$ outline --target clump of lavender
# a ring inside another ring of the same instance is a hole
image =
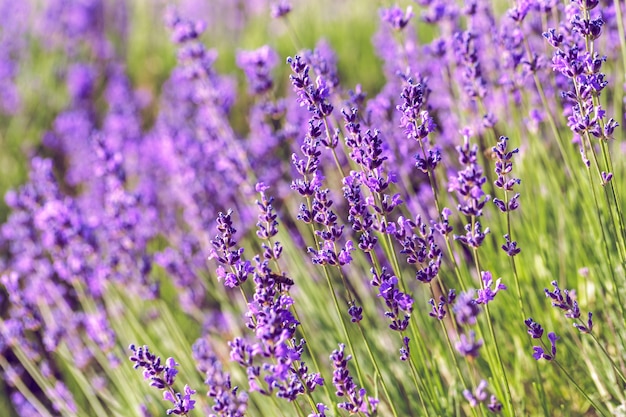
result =
[[[148,346],[138,347],[132,344],[128,347],[133,353],[129,358],[134,364],[135,369],[143,368],[144,379],[150,380],[150,385],[162,391],[164,400],[169,401],[173,404],[173,408],[168,409],[166,412],[167,416],[172,414],[177,415],[187,416],[190,411],[194,409],[195,401],[190,397],[197,392],[185,384],[183,392],[176,392],[173,387],[178,371],[176,368],[180,365],[172,358],[168,358],[163,365],[160,357],[150,352]]]
[[[243,248],[238,248],[232,236],[235,232],[229,213],[220,215],[217,227],[220,233],[214,241],[215,252],[213,256],[223,265],[230,265],[232,270],[238,270],[233,265],[247,265],[245,275],[233,274],[229,280],[240,287],[242,277],[252,273],[255,288],[252,300],[249,301],[242,287],[240,288],[248,307],[246,326],[254,332],[257,341],[251,342],[242,337],[238,337],[229,342],[231,360],[238,363],[245,368],[251,392],[258,392],[266,396],[275,395],[293,403],[299,395],[310,395],[318,385],[323,385],[324,381],[319,373],[310,372],[302,357],[306,341],[302,339],[298,341],[295,337],[296,329],[300,324],[292,312],[294,302],[288,293],[294,282],[283,273],[276,273],[269,264],[271,260],[277,265],[282,252],[282,247],[279,242],[271,243],[278,231],[276,217],[272,204],[272,198],[267,196],[266,191],[269,188],[260,182],[256,187],[262,198],[256,202],[259,208],[257,236],[262,240],[263,257],[257,255],[254,259],[256,266],[252,267],[250,262],[243,259]],[[232,286],[225,282],[225,286]],[[218,276],[223,273],[218,271]]]

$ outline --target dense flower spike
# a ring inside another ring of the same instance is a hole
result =
[[[398,278],[388,273],[384,266],[379,274],[372,268],[371,272],[373,277],[370,282],[372,286],[380,288],[378,296],[384,300],[388,309],[385,314],[391,321],[389,327],[393,330],[401,332],[407,329],[413,308],[413,299],[410,295],[403,292],[398,288]]]
[[[479,350],[483,344],[483,340],[476,340],[476,335],[473,330],[469,332],[469,337],[464,334],[460,334],[459,339],[455,346],[455,347],[460,354],[464,356],[468,356],[474,358],[478,356]]]
[[[482,188],[487,179],[483,174],[483,170],[478,163],[477,155],[478,151],[478,145],[470,145],[470,131],[466,130],[463,132],[463,145],[457,147],[457,151],[459,155],[458,161],[465,168],[458,172],[456,178],[451,178],[449,185],[449,191],[454,191],[458,193],[459,197],[458,211],[467,216],[481,217],[486,202],[490,200],[490,196],[485,194]],[[463,243],[478,247],[482,244],[482,240],[473,239]]]
[[[237,287],[247,280],[248,276],[253,272],[253,268],[250,262],[242,259],[244,249],[236,247],[237,243],[233,237],[236,232],[232,222],[232,210],[225,213],[219,213],[216,227],[219,233],[212,242],[214,249],[210,254],[209,259],[215,258],[220,264],[228,266],[231,269],[228,271],[221,265],[217,272],[218,279],[223,280],[225,286],[232,288]]]
[[[252,94],[260,95],[271,91],[273,85],[273,81],[270,75],[271,70],[277,63],[278,59],[276,53],[267,45],[253,51],[242,51],[237,54],[237,64],[245,73],[249,83],[249,87]]]
[[[358,388],[354,382],[347,367],[348,363],[353,357],[350,355],[345,355],[345,344],[339,344],[339,349],[332,352],[330,359],[333,363],[333,384],[336,389],[336,395],[347,400],[338,404],[339,408],[347,410],[350,414],[361,413],[366,416],[375,416],[379,401],[375,398],[367,396],[366,392],[364,388]]]
[[[167,410],[167,415],[182,415],[186,416],[188,412],[194,409],[195,401],[190,397],[197,392],[185,384],[183,393],[178,393],[173,390],[173,386],[178,372],[176,368],[180,365],[172,358],[168,358],[163,364],[160,357],[150,352],[148,346],[136,346],[132,344],[128,347],[133,353],[129,358],[134,364],[135,369],[143,368],[144,379],[148,379],[151,381],[150,385],[162,391],[164,400],[169,401],[174,404],[173,408]]]
[[[503,284],[501,282],[501,277],[496,280],[494,288],[491,288],[494,284],[491,272],[487,271],[483,271],[482,273],[483,289],[477,290],[477,295],[476,302],[479,304],[487,304],[492,301],[493,301],[497,293],[501,290],[505,290],[508,288]]]
[[[526,320],[525,319],[525,323],[528,328],[528,332],[531,336],[532,338],[539,339],[543,336],[544,331],[541,325],[533,320],[534,319],[530,318]]]

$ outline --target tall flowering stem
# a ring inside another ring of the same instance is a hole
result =
[[[434,203],[439,214],[440,226],[438,230],[445,240],[449,258],[453,265],[457,280],[462,289],[467,290],[452,249],[450,238],[450,229],[448,223],[449,210],[441,207],[439,192],[436,180],[435,170],[441,161],[442,157],[440,148],[430,145],[430,134],[435,130],[436,126],[434,121],[427,110],[427,105],[426,101],[430,91],[427,86],[425,80],[414,80],[410,77],[405,83],[401,96],[403,100],[402,104],[397,106],[397,110],[402,113],[400,123],[407,138],[418,142],[421,153],[415,156],[417,169],[428,175],[429,182],[433,195]],[[445,294],[445,288],[440,279],[440,284]]]
[[[478,146],[470,144],[471,130],[467,129],[462,131],[464,139],[463,145],[458,146],[459,162],[464,168],[458,172],[456,177],[449,186],[451,191],[456,191],[459,197],[458,211],[471,219],[465,227],[466,235],[454,235],[457,240],[470,249],[477,274],[482,277],[483,273],[481,268],[478,251],[490,231],[489,228],[482,229],[479,219],[487,202],[491,200],[491,196],[484,193],[482,187],[488,179],[483,175],[483,170],[477,161]],[[498,369],[504,386],[508,404],[507,408],[511,415],[515,416],[516,412],[507,375],[501,354],[499,345],[497,341],[488,303],[485,303],[486,318],[497,363],[491,366]],[[485,290],[486,280],[480,279],[481,289]]]
[[[518,209],[519,205],[518,201],[520,194],[516,193],[510,196],[516,186],[520,184],[521,180],[510,175],[513,168],[513,164],[512,160],[513,156],[519,152],[518,148],[511,150],[508,149],[509,137],[501,136],[496,146],[492,148],[495,158],[495,172],[497,177],[494,184],[497,188],[502,190],[504,195],[504,199],[493,198],[493,202],[500,211],[506,214],[506,222],[507,232],[504,236],[505,242],[501,247],[504,252],[509,256],[513,272],[517,293],[520,311],[523,320],[527,316],[522,296],[520,281],[515,261],[515,257],[521,250],[518,246],[517,242],[513,240],[510,213]]]
[[[547,287],[544,291],[547,297],[552,300],[552,306],[565,312],[564,316],[575,321],[573,325],[581,334],[589,334],[605,356],[609,361],[622,382],[626,384],[626,379],[620,368],[615,362],[611,356],[597,338],[593,331],[593,316],[592,312],[588,312],[586,321],[582,319],[578,302],[575,298],[575,292],[565,289],[561,290],[556,280],[551,283],[554,288],[551,292]]]

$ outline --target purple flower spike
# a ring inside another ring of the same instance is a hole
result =
[[[491,395],[489,404],[487,404],[487,408],[492,412],[497,414],[501,412],[503,407],[503,405],[498,401],[496,396],[495,395]]]
[[[539,339],[543,336],[544,331],[541,325],[533,320],[534,319],[530,318],[524,321],[526,325],[528,328],[528,332],[531,336],[532,338]]]
[[[602,184],[603,186],[607,184],[611,181],[613,177],[613,173],[609,173],[602,171],[601,174],[602,180]]]
[[[378,296],[384,299],[388,309],[385,314],[391,321],[389,327],[393,330],[401,332],[405,330],[408,326],[411,315],[413,303],[413,298],[408,294],[401,291],[398,287],[398,278],[388,273],[384,266],[380,275],[376,274],[374,269],[371,270],[373,277],[371,284],[379,287],[379,292]]]
[[[352,302],[349,308],[348,312],[351,317],[351,322],[356,323],[360,322],[363,318],[362,311],[363,311],[362,307],[357,306],[354,301]]]
[[[180,365],[172,358],[168,358],[165,362],[165,366],[161,364],[161,358],[150,352],[148,346],[144,346],[136,347],[133,343],[128,347],[133,353],[129,358],[134,364],[134,369],[143,368],[144,379],[151,379],[151,386],[163,391],[163,399],[174,404],[173,408],[167,410],[167,415],[185,415],[194,408],[195,401],[190,398],[196,391],[185,385],[183,393],[178,393],[172,390],[178,372],[176,368]]]
[[[382,9],[380,12],[380,16],[382,21],[389,23],[394,30],[401,30],[405,28],[409,22],[413,15],[412,9],[411,5],[407,7],[406,12],[403,12],[399,7],[395,6],[387,9]]]
[[[542,347],[538,346],[534,346],[533,349],[534,349],[533,358],[537,360],[544,359],[547,361],[551,361],[555,358],[557,350],[556,347],[556,343],[559,338],[554,332],[551,332],[547,335],[551,345],[550,353],[546,352]]]
[[[316,406],[317,413],[312,413],[307,416],[310,417],[326,417],[325,411],[330,409],[322,403],[317,403]]]
[[[197,393],[187,385],[185,385],[184,390],[184,394],[179,393],[173,394],[169,391],[164,391],[163,396],[164,400],[171,401],[174,405],[174,407],[166,411],[166,415],[182,415],[188,413],[195,408],[195,402],[197,401],[191,399],[191,395]]]
[[[592,329],[593,329],[592,312],[588,312],[588,319],[586,325],[584,324],[575,323],[574,326],[575,327],[582,333],[591,333]]]
[[[271,10],[270,14],[272,18],[280,18],[286,16],[292,9],[291,3],[285,0],[279,0],[281,1],[274,2],[271,6]]]
[[[278,61],[278,56],[276,52],[266,45],[256,50],[250,51],[241,51],[237,53],[236,61],[238,66],[244,71],[249,84],[249,90],[252,94],[261,95],[270,91],[273,87],[273,81],[271,77],[271,71]]]
[[[487,385],[487,381],[481,380],[478,386],[473,393],[469,390],[464,390],[463,393],[464,396],[469,403],[471,407],[475,407],[486,400],[488,395],[486,391]]]
[[[403,361],[409,360],[408,359],[410,355],[410,350],[409,346],[410,338],[405,336],[403,339],[403,346],[400,350],[400,359]]]
[[[338,407],[347,410],[350,414],[361,413],[366,417],[375,416],[379,400],[375,398],[367,396],[364,388],[358,389],[347,367],[349,361],[353,356],[344,354],[345,344],[339,344],[339,350],[334,350],[329,358],[333,361],[333,383],[336,389],[336,395],[347,400],[338,404]]]
[[[515,241],[511,241],[510,237],[507,233],[504,236],[506,243],[501,246],[501,247],[507,254],[507,255],[512,257],[515,256],[521,252],[521,249],[517,247],[517,242]]]
[[[473,290],[461,293],[455,303],[453,309],[456,316],[456,319],[459,325],[472,325],[476,324],[476,319],[481,310],[480,309],[475,299]]]
[[[483,340],[476,340],[476,335],[473,330],[469,332],[469,337],[462,333],[459,337],[459,341],[454,346],[461,355],[466,356],[473,358],[477,357],[479,353],[479,349],[483,346]]]
[[[554,291],[550,291],[547,289],[544,290],[547,297],[552,298],[552,306],[560,309],[565,311],[565,317],[574,319],[578,319],[580,316],[580,310],[577,302],[571,294],[573,293],[568,290],[561,290],[558,285],[557,281],[552,281],[551,284],[555,287]]]
[[[484,289],[478,290],[478,295],[475,301],[479,304],[487,304],[494,299],[497,293],[501,290],[505,290],[508,288],[503,284],[501,282],[501,278],[498,278],[495,283],[495,287],[493,290],[491,287],[493,283],[492,274],[488,271],[482,271],[482,279],[484,283]]]

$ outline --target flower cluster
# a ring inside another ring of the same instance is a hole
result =
[[[347,410],[350,414],[361,413],[367,417],[376,415],[379,400],[375,398],[367,396],[365,388],[358,388],[353,379],[347,367],[348,363],[353,357],[350,355],[345,355],[345,344],[339,344],[339,349],[332,352],[330,359],[333,363],[333,384],[336,389],[336,395],[347,400],[338,404],[339,408]]]
[[[549,350],[544,343],[542,337],[544,332],[543,327],[531,318],[524,321],[528,329],[528,334],[534,339],[539,339],[543,346],[533,346],[534,353],[533,354],[533,358],[537,360],[544,359],[547,361],[551,361],[555,359],[557,351],[556,346],[556,341],[560,338],[553,332],[548,333],[548,338],[550,345]]]
[[[167,410],[167,415],[175,414],[187,416],[190,411],[194,409],[195,401],[190,397],[197,392],[185,384],[183,393],[175,392],[173,387],[178,371],[176,368],[180,365],[174,359],[170,357],[163,364],[160,357],[152,353],[147,346],[136,346],[132,344],[128,347],[133,353],[129,358],[134,364],[135,369],[143,368],[144,379],[150,380],[150,385],[158,389],[163,391],[163,399],[173,403],[173,408]]]
[[[553,291],[546,288],[544,291],[546,296],[552,300],[552,306],[565,311],[565,317],[578,321],[573,326],[582,333],[591,333],[593,327],[592,312],[588,312],[588,318],[585,324],[580,318],[581,314],[578,303],[575,299],[575,293],[566,289],[562,291],[559,287],[557,281],[552,281]]]

